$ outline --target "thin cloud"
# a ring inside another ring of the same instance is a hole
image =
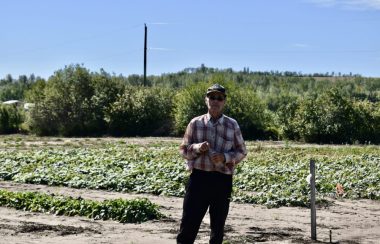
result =
[[[357,9],[361,10],[372,9],[380,10],[380,0],[352,0],[350,1],[345,1],[346,7],[350,9]]]
[[[165,48],[155,47],[150,47],[147,49],[151,50],[166,51],[173,51],[174,49]]]
[[[171,23],[163,22],[151,22],[146,24],[150,25],[168,25]]]
[[[303,43],[296,43],[292,44],[293,47],[300,48],[305,48],[310,47],[310,45]]]
[[[336,5],[337,5],[337,0],[309,0],[307,1],[318,5],[324,7],[332,7]]]
[[[309,0],[307,1],[318,5],[324,7],[334,7],[336,6],[344,9],[357,10],[380,10],[380,0]]]

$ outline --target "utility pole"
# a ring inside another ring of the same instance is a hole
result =
[[[146,24],[144,24],[145,28],[144,43],[144,86],[146,86],[146,75],[147,59],[147,28]]]

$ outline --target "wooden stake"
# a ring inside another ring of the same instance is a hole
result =
[[[329,230],[330,243],[332,243],[332,230]]]
[[[311,210],[311,239],[313,240],[317,240],[316,225],[316,216],[315,197],[315,162],[312,158],[310,161],[310,170],[311,178],[310,182],[311,192],[310,204]]]

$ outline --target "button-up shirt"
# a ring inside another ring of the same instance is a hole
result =
[[[247,154],[245,143],[243,139],[239,125],[235,120],[223,114],[214,124],[209,113],[192,119],[187,127],[182,143],[180,147],[180,152],[187,162],[187,167],[190,171],[194,168],[206,171],[217,171],[225,174],[232,175],[235,167]],[[223,153],[226,161],[215,164],[211,162],[210,157],[213,153]],[[201,143],[206,141],[209,143],[209,150],[204,153],[199,151]]]

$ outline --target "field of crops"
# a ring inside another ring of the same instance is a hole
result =
[[[184,167],[184,160],[179,156],[178,149],[179,139],[168,140],[156,138],[130,140],[126,139],[72,139],[69,143],[62,138],[46,139],[22,137],[17,138],[7,137],[2,137],[0,155],[0,180],[28,183],[64,186],[78,188],[101,189],[115,191],[145,193],[158,195],[183,196],[185,185],[188,175]],[[239,202],[261,204],[271,207],[284,206],[308,206],[309,185],[306,179],[309,173],[309,164],[310,158],[316,160],[316,177],[317,199],[321,202],[326,202],[330,197],[334,197],[336,184],[342,184],[345,193],[339,197],[357,199],[364,198],[380,200],[380,146],[333,146],[303,145],[288,143],[280,143],[247,142],[250,155],[238,166],[234,182],[233,200]]]

